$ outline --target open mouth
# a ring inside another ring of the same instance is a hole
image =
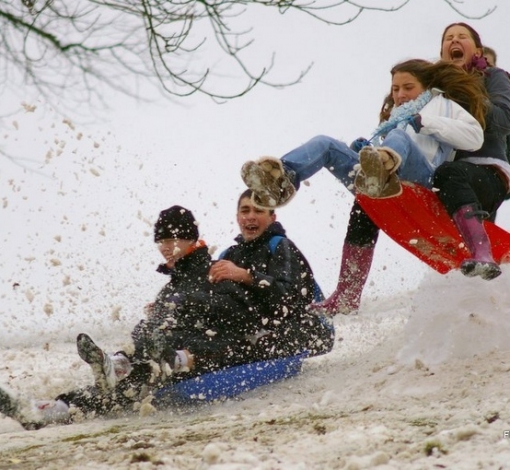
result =
[[[464,58],[464,54],[463,50],[456,48],[450,50],[450,56],[452,60],[457,60],[462,59]]]
[[[244,232],[245,236],[253,237],[258,235],[259,231],[259,227],[260,226],[251,224],[249,225],[244,225]]]

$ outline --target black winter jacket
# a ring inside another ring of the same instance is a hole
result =
[[[234,262],[238,266],[249,270],[253,278],[253,284],[249,286],[242,286],[241,294],[250,304],[254,305],[259,319],[263,321],[274,318],[282,318],[299,315],[314,299],[314,280],[313,273],[307,260],[297,247],[286,237],[284,227],[278,222],[273,222],[260,237],[251,241],[245,241],[240,235],[235,239],[238,244],[227,249],[221,258]],[[271,238],[276,235],[282,237],[273,255],[269,245]]]
[[[469,157],[489,157],[507,161],[506,149],[507,143],[507,136],[510,132],[510,79],[505,71],[496,67],[492,67],[485,70],[484,84],[489,95],[490,103],[489,110],[486,116],[486,128],[484,132],[484,142],[481,148],[472,152],[458,150],[456,153],[455,161]]]
[[[164,286],[158,294],[155,300],[153,314],[158,320],[164,320],[168,315],[177,316],[178,323],[194,323],[195,319],[188,313],[197,304],[208,304],[208,296],[210,295],[212,286],[208,279],[208,275],[211,264],[211,258],[208,252],[208,248],[205,246],[197,249],[188,255],[178,260],[172,270],[168,269],[164,263],[158,267],[157,271],[170,276],[169,282]]]
[[[250,286],[226,280],[212,285],[208,280],[210,259],[206,248],[199,249],[179,261],[172,272],[170,281],[157,296],[153,318],[148,321],[142,320],[135,328],[132,334],[135,344],[135,358],[142,359],[160,355],[161,345],[174,349],[188,349],[207,364],[201,364],[199,368],[247,362],[290,355],[306,350],[312,355],[328,352],[332,348],[335,332],[317,316],[306,311],[305,307],[314,300],[314,280],[312,271],[306,259],[296,246],[286,238],[284,228],[276,221],[256,240],[246,242],[240,237],[235,238],[238,244],[227,249],[222,258],[250,271],[254,280]],[[265,340],[267,344],[261,343],[254,349],[250,337],[260,334],[262,329],[269,333]],[[268,243],[275,234],[282,237],[273,253]],[[166,340],[155,339],[153,332],[166,334]]]

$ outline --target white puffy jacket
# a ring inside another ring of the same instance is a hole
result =
[[[484,133],[482,127],[476,119],[457,103],[444,97],[441,90],[433,89],[432,91],[435,96],[420,110],[422,128],[417,134],[410,125],[406,127],[406,131],[421,150],[431,164],[436,167],[445,161],[450,161],[454,159],[456,149],[471,151],[477,150],[482,146],[484,139]]]

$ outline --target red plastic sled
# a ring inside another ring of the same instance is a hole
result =
[[[362,194],[357,194],[357,199],[360,205],[374,222],[378,226],[391,238],[408,251],[443,275],[453,269],[458,269],[462,261],[471,256],[469,251],[465,246],[463,240],[454,223],[439,200],[435,193],[419,185],[407,182],[402,182],[403,192],[400,196],[386,199],[374,199]],[[496,262],[501,263],[510,262],[510,234],[504,230],[492,223],[485,221],[484,224],[492,245],[493,256]]]

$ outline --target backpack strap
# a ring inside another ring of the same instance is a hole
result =
[[[279,243],[284,237],[279,235],[273,235],[269,241],[269,247],[272,255],[273,254],[274,254]]]
[[[269,241],[269,247],[272,255],[273,254],[274,256],[274,254],[279,243],[279,242],[285,237],[277,235],[273,235]],[[228,248],[224,250],[223,250],[218,257],[219,260],[224,258],[228,250]]]
[[[269,248],[272,255],[274,255],[277,247],[281,240],[285,237],[278,235],[273,235],[269,241]],[[314,302],[320,302],[324,300],[324,296],[320,287],[314,278]],[[228,250],[228,248],[221,252],[217,259],[223,259],[225,255]]]
[[[272,236],[269,242],[269,247],[272,254],[274,255],[274,254],[279,243],[284,237],[279,235],[276,235]],[[314,280],[314,302],[320,302],[324,300],[324,296],[320,287],[315,279]]]

